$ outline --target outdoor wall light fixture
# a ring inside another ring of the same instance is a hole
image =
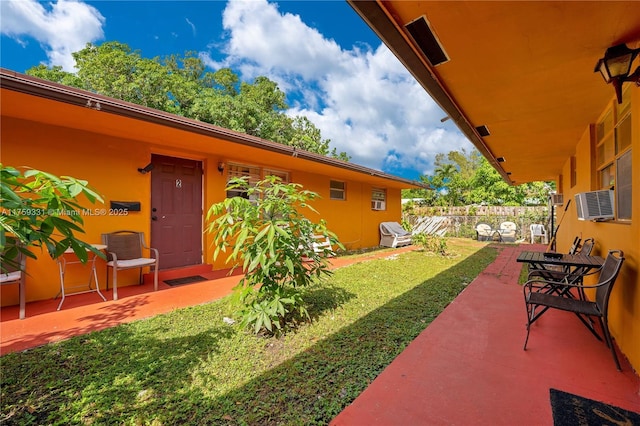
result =
[[[154,169],[154,165],[151,163],[148,164],[148,165],[143,168],[139,168],[137,169],[141,174],[145,174],[153,170]]]
[[[219,162],[217,166],[217,170],[222,174],[225,168],[225,163],[223,162]]]
[[[622,84],[625,82],[634,82],[640,87],[640,65],[631,75],[630,73],[633,62],[640,52],[640,48],[636,49],[630,49],[624,44],[620,44],[607,49],[603,58],[599,59],[593,72],[600,72],[606,83],[612,83],[616,93],[618,104],[622,103]]]

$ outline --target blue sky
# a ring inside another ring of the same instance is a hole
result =
[[[411,179],[433,171],[433,161],[436,154],[462,149],[471,150],[472,146],[451,122],[440,123],[444,114],[386,47],[345,1],[290,1],[242,0],[220,1],[86,1],[53,0],[46,2],[31,0],[0,0],[1,66],[20,72],[38,64],[59,65],[73,72],[72,52],[82,49],[88,42],[99,44],[105,41],[121,41],[147,58],[196,51],[211,70],[229,66],[247,82],[262,74],[277,82],[288,97],[289,115],[305,115],[321,129],[323,137],[331,139],[331,146],[348,153],[355,163]]]

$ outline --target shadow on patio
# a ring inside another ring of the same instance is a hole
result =
[[[522,350],[526,321],[522,289],[517,283],[521,265],[514,261],[521,250],[544,247],[525,245],[499,245],[499,256],[375,379],[355,400],[334,419],[333,425],[506,424],[534,425],[553,424],[548,392],[553,388],[612,404],[631,411],[640,412],[640,381],[622,356],[623,372],[618,372],[605,345],[595,339],[572,314],[548,312],[533,328],[527,352]],[[55,311],[56,301],[46,301],[27,305],[27,320],[17,320],[17,308],[2,308],[2,353],[9,352],[166,312],[179,307],[204,303],[226,295],[238,280],[238,276],[219,278],[214,286],[200,283],[171,288],[161,286],[162,291],[139,294],[127,293],[145,290],[145,286],[123,287],[120,301],[82,305],[84,298],[98,297],[94,294],[71,297],[60,312]],[[400,314],[397,324],[376,324],[375,317],[382,310],[403,313],[403,306],[414,305],[429,287],[427,281],[348,327],[314,346],[309,351],[331,344],[332,356],[326,362],[334,366],[335,377],[314,377],[313,354],[302,353],[225,396],[228,400],[256,409],[245,399],[251,387],[266,386],[264,392],[282,396],[283,411],[288,398],[305,398],[295,389],[283,389],[278,386],[281,369],[298,370],[307,390],[312,389],[314,380],[329,380],[336,383],[336,392],[347,402],[361,391],[350,386],[352,378],[368,371],[344,371],[345,357],[355,356],[350,337],[367,334],[372,323],[392,333],[395,326],[416,326]],[[371,347],[363,349],[361,366],[376,363],[376,355],[394,348]],[[307,402],[323,412],[340,411],[340,407],[324,405],[321,395],[315,395]],[[334,267],[344,266],[349,260],[335,259]],[[51,303],[53,308],[46,312],[46,303]],[[211,404],[225,404],[214,399]],[[38,313],[36,305],[44,310]]]

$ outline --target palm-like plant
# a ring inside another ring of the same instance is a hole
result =
[[[238,313],[243,325],[252,327],[256,333],[265,330],[270,333],[280,332],[287,325],[309,317],[302,298],[301,289],[330,274],[327,256],[328,252],[316,252],[313,247],[314,236],[321,235],[329,238],[334,246],[342,247],[334,234],[328,230],[324,221],[313,222],[301,213],[305,208],[317,214],[309,202],[318,197],[316,193],[305,190],[298,184],[284,184],[279,178],[271,176],[251,186],[245,178],[233,178],[227,190],[243,193],[248,197],[232,197],[211,206],[207,215],[207,232],[213,236],[214,260],[224,253],[228,253],[226,261],[234,267],[241,267],[245,275],[235,290],[236,297],[241,307]]]

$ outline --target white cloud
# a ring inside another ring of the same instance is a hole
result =
[[[189,26],[191,27],[193,36],[196,37],[197,35],[196,26],[187,18],[185,18],[186,21]]]
[[[1,33],[17,40],[20,44],[25,45],[25,38],[33,38],[41,44],[49,59],[48,66],[59,65],[67,71],[74,71],[74,61],[70,53],[80,50],[85,47],[86,43],[102,39],[104,35],[102,27],[105,21],[104,17],[93,7],[84,3],[66,0],[60,0],[47,6],[34,0],[0,0]]]
[[[221,48],[227,56],[223,61],[213,62],[205,52],[203,59],[214,68],[229,66],[239,71],[246,80],[264,74],[276,82],[286,94],[295,91],[304,100],[287,111],[292,115],[304,114],[321,129],[324,137],[332,140],[331,146],[352,156],[352,162],[381,170],[413,169],[420,173],[431,173],[434,154],[471,147],[470,144],[452,124],[441,124],[440,119],[445,115],[383,43],[374,49],[367,46],[356,46],[345,49],[307,25],[296,15],[279,12],[277,5],[268,3],[264,0],[246,1],[230,0],[223,14],[223,26],[227,34],[226,44]]]

